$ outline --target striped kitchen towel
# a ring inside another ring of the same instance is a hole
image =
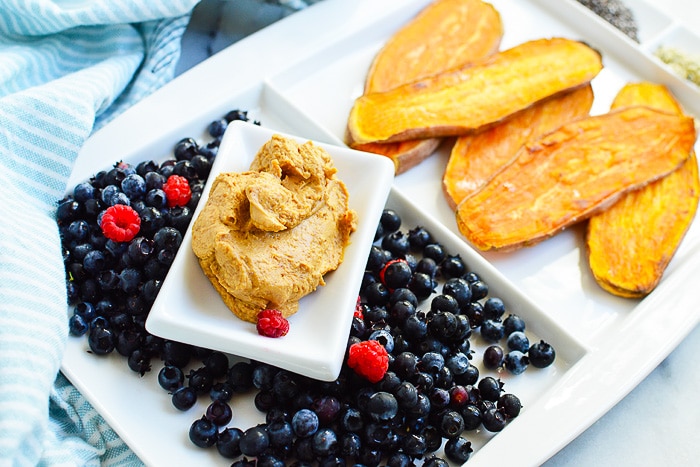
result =
[[[74,161],[83,143],[95,130],[172,78],[180,52],[180,40],[197,0],[102,0],[78,1],[33,0],[0,0],[0,465],[140,465],[140,461],[72,385],[58,372],[67,338],[66,292],[59,236],[54,216],[57,200],[62,197]]]

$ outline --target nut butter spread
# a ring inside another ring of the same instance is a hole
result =
[[[213,181],[208,200],[192,226],[192,248],[203,270],[232,312],[243,320],[254,322],[260,310],[276,307],[286,318],[297,311],[299,299],[325,284],[323,275],[337,268],[341,262],[351,233],[356,229],[357,214],[348,208],[348,194],[345,184],[336,177],[336,170],[328,153],[310,142],[302,144],[275,134],[258,152],[251,164],[249,171],[240,173],[221,173]]]

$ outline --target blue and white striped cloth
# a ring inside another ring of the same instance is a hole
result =
[[[90,134],[128,107],[171,79],[180,53],[180,42],[196,0],[0,0],[0,465],[140,465],[139,460],[74,387],[58,372],[67,338],[66,294],[60,242],[54,217],[56,201],[61,198],[76,155]]]

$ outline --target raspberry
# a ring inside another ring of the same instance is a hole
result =
[[[361,319],[364,319],[363,313],[363,309],[360,296],[358,296],[354,313],[354,317]]]
[[[191,200],[191,190],[188,182],[186,178],[178,175],[171,175],[164,184],[162,189],[165,193],[168,207],[184,206]]]
[[[132,240],[138,233],[140,229],[141,220],[137,212],[129,206],[122,204],[116,204],[106,209],[101,220],[100,226],[105,237],[116,242],[127,242]]]
[[[289,323],[282,315],[280,311],[273,309],[265,309],[258,313],[256,328],[259,335],[275,338],[285,336],[288,332],[290,327]]]
[[[389,366],[389,361],[388,352],[380,342],[373,340],[369,340],[352,344],[349,349],[349,353],[347,361],[348,366],[354,370],[359,375],[363,377],[372,383],[376,383],[382,379],[387,371]]]

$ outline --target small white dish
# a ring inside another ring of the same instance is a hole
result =
[[[334,380],[342,367],[351,322],[367,259],[380,217],[389,194],[394,174],[394,165],[389,158],[313,141],[330,154],[338,171],[337,176],[347,185],[350,207],[358,213],[357,229],[351,236],[351,244],[347,246],[343,263],[334,271],[325,276],[325,285],[300,300],[298,312],[291,316],[289,333],[280,339],[259,336],[254,324],[240,320],[228,308],[203,272],[191,247],[191,230],[185,234],[180,248],[147,319],[146,327],[149,332],[160,337],[220,351],[266,363],[321,380]],[[304,143],[309,140],[243,122],[233,122],[226,131],[193,220],[197,217],[207,199],[211,182],[219,172],[245,172],[259,148],[276,133]]]

